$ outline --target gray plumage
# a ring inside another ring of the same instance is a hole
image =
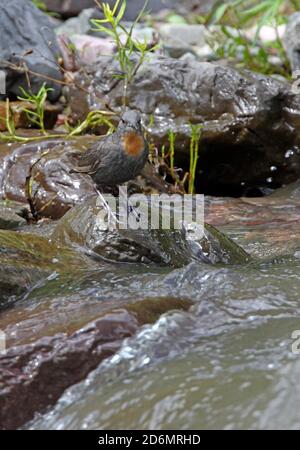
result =
[[[103,138],[97,142],[86,152],[79,157],[76,167],[69,173],[82,173],[90,175],[97,185],[119,185],[136,177],[142,170],[147,160],[149,149],[143,134],[141,124],[141,115],[137,111],[127,110],[121,117],[116,131],[112,134]],[[127,152],[124,146],[124,138],[129,135],[134,140],[135,138],[141,149],[135,154]]]

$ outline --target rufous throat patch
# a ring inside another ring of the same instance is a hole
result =
[[[133,132],[128,132],[130,133],[127,133],[123,136],[122,141],[123,147],[126,153],[130,156],[136,157],[140,156],[140,155],[144,149],[144,141],[143,137]]]

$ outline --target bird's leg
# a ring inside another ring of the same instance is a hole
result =
[[[108,224],[112,223],[115,225],[120,223],[118,217],[117,219],[117,215],[113,212],[105,199],[103,195],[97,187],[95,184],[95,190],[99,197],[101,201],[103,208],[107,211],[108,217]]]
[[[127,213],[129,217],[131,213],[132,214],[135,216],[137,222],[141,221],[140,220],[141,214],[137,212],[135,208],[131,205],[130,205],[127,200]],[[127,197],[127,188],[124,189],[123,186],[119,186],[119,192],[122,197]]]

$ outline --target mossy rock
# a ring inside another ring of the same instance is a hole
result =
[[[0,230],[0,307],[4,305],[11,296],[15,297],[25,292],[36,283],[56,272],[65,274],[78,271],[81,268],[87,267],[87,259],[83,256],[71,249],[57,245],[46,238],[32,234],[6,230]]]

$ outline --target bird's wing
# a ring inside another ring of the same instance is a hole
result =
[[[103,151],[105,146],[105,142],[100,143],[98,142],[84,153],[79,156],[74,167],[71,171],[71,173],[83,173],[91,175],[97,172],[101,165],[103,158]]]

